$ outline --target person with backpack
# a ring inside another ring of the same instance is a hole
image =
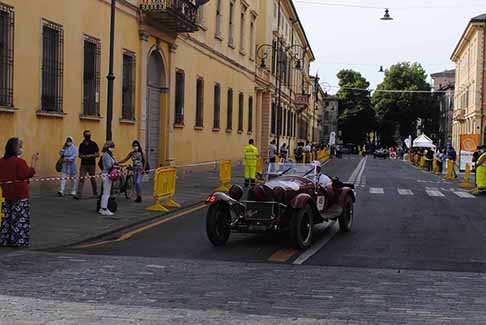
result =
[[[148,171],[147,164],[143,151],[142,147],[138,140],[133,140],[132,145],[133,151],[130,152],[127,157],[119,162],[120,165],[132,159],[132,165],[135,182],[135,188],[137,196],[135,200],[136,204],[142,202],[142,198],[141,194],[142,190],[142,183],[144,174],[147,169]]]
[[[111,194],[111,190],[113,182],[112,180],[114,176],[112,174],[114,168],[117,163],[113,157],[113,151],[116,145],[111,141],[107,141],[104,145],[102,150],[103,154],[98,164],[102,171],[102,182],[103,186],[102,191],[99,214],[103,216],[112,216],[115,214],[108,209],[108,205]]]
[[[71,195],[76,196],[77,182],[76,176],[77,172],[76,160],[78,153],[78,151],[73,142],[73,137],[68,136],[64,145],[59,154],[62,161],[61,174],[60,190],[57,192],[60,197],[64,196],[64,192],[66,187],[67,178],[70,178],[71,182]]]

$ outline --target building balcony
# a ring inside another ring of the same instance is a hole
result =
[[[192,0],[140,0],[140,9],[145,17],[147,18],[147,22],[163,30],[175,33],[192,32],[197,31],[197,7]]]
[[[465,109],[455,109],[454,112],[453,119],[456,121],[465,121]]]

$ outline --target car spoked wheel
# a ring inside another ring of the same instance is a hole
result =
[[[313,210],[309,205],[304,208],[295,210],[292,216],[290,230],[290,234],[292,239],[294,243],[298,248],[303,249],[307,248],[311,245],[312,241],[313,229]]]
[[[223,202],[219,202],[214,204],[209,208],[207,216],[207,233],[208,237],[212,244],[216,246],[220,246],[225,245],[229,238],[231,232],[230,225],[230,214],[229,205]]]
[[[345,207],[343,210],[343,212],[339,218],[339,222],[340,230],[343,232],[347,232],[351,231],[352,226],[354,218],[354,205],[353,200],[349,195],[346,200]]]

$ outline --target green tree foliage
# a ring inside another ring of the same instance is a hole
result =
[[[370,93],[369,91],[364,91],[361,89],[368,89],[370,84],[359,72],[344,69],[340,71],[337,75],[339,82],[340,89],[337,94],[339,101],[339,129],[342,130],[342,136],[345,143],[363,144],[367,141],[367,134],[375,128],[375,112],[372,107]]]
[[[403,139],[411,135],[416,135],[417,122],[421,118],[423,122],[423,131],[429,135],[434,133],[437,126],[436,111],[437,106],[431,93],[396,93],[380,92],[378,91],[373,93],[372,102],[377,113],[378,121],[378,131],[383,145],[389,145],[394,143],[394,138],[397,134]],[[420,64],[407,62],[393,65],[385,73],[385,77],[383,82],[377,86],[377,90],[417,90],[431,92],[431,87],[427,80],[427,74]]]

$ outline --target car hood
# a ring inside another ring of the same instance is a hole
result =
[[[299,191],[303,187],[312,186],[313,182],[306,178],[298,176],[284,176],[269,181],[264,184],[267,187],[273,190],[274,188],[279,187],[283,188],[285,190],[295,191]]]

